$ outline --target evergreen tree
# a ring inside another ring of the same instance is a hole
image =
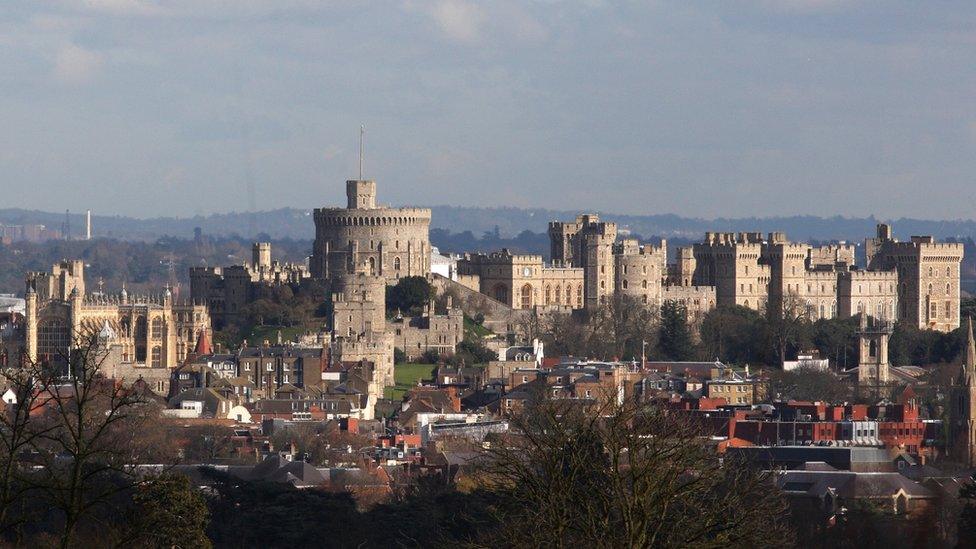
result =
[[[694,350],[690,332],[687,321],[687,310],[681,303],[666,301],[661,309],[660,332],[658,348],[664,359],[675,361],[684,361],[691,360],[694,355]]]

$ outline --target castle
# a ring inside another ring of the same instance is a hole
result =
[[[707,233],[701,242],[674,250],[674,262],[668,262],[667,241],[645,245],[632,238],[618,239],[617,224],[600,220],[596,214],[581,214],[572,222],[553,221],[548,224],[552,264],[545,264],[541,255],[516,255],[508,251],[467,256],[458,263],[459,282],[514,309],[556,308],[594,309],[615,296],[626,296],[655,309],[670,301],[684,305],[691,323],[696,323],[712,308],[737,305],[762,312],[806,317],[810,320],[853,317],[861,314],[887,321],[904,321],[923,329],[951,331],[959,327],[960,271],[963,249],[960,243],[936,243],[931,236],[913,237],[909,243],[893,239],[889,225],[879,224],[877,236],[865,241],[866,268],[856,265],[856,247],[845,243],[817,246],[789,241],[782,232]]]
[[[205,305],[175,301],[168,287],[162,295],[148,296],[130,296],[124,287],[118,294],[86,293],[83,261],[73,260],[56,263],[50,272],[31,272],[26,277],[26,297],[24,358],[27,363],[42,362],[63,366],[69,350],[81,340],[95,336],[105,352],[100,368],[109,377],[130,382],[141,378],[158,394],[166,394],[171,369],[182,363],[194,347],[196,340],[210,331],[210,319]]]
[[[318,208],[314,210],[315,237],[310,265],[311,274],[314,278],[331,280],[348,273],[360,270],[368,274],[382,277],[389,283],[395,283],[399,278],[409,276],[425,276],[430,272],[431,250],[429,239],[430,208],[390,208],[376,205],[376,182],[371,180],[348,180],[346,184],[347,208]]]
[[[252,245],[252,262],[225,267],[191,267],[189,273],[190,279],[191,297],[193,301],[206,304],[217,329],[237,320],[245,305],[251,302],[257,289],[262,286],[270,287],[288,284],[297,284],[310,276],[308,269],[305,265],[272,261],[271,244],[267,242],[257,242]]]

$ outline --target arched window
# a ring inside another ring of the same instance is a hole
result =
[[[951,277],[951,266],[947,266],[946,269],[946,277]]]
[[[394,260],[394,270],[400,270],[401,268],[401,262],[400,257],[395,257]]]
[[[151,325],[151,338],[157,340],[162,338],[163,334],[163,322],[161,318],[157,317],[152,320]]]
[[[551,286],[547,285],[545,288],[545,302],[544,300],[545,305],[549,305],[551,302]]]
[[[493,294],[495,299],[503,303],[508,304],[509,302],[508,291],[507,287],[503,284],[499,284],[494,287]]]
[[[583,288],[581,284],[577,286],[576,294],[577,306],[577,307],[582,308],[583,302]]]
[[[555,304],[560,305],[561,303],[561,288],[557,285],[554,289],[554,300]]]
[[[375,258],[371,257],[368,260],[369,274],[371,275],[375,275],[376,273],[376,265]]]
[[[929,267],[928,272],[928,276],[931,277],[933,276],[933,268],[931,267]]]
[[[147,335],[147,322],[145,317],[139,316],[136,320],[135,330],[135,334],[134,336],[136,340],[144,340]]]
[[[527,309],[531,308],[532,304],[532,286],[529,284],[524,284],[521,289],[521,309]]]
[[[622,281],[622,285],[623,289],[627,289],[628,287],[628,282],[626,279]]]
[[[38,329],[38,353],[41,355],[48,355],[52,357],[66,356],[70,343],[70,339],[67,326],[65,322],[59,319],[53,319],[41,323]]]
[[[643,280],[642,282],[642,286],[645,290],[647,287],[647,280]]]
[[[151,353],[151,367],[155,368],[159,368],[162,366],[161,359],[161,346],[153,346]]]

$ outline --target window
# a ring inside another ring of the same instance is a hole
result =
[[[557,305],[561,304],[561,288],[557,285],[554,289],[554,301]]]
[[[162,366],[161,361],[161,347],[157,346],[153,346],[151,353],[151,367],[158,368]]]
[[[152,320],[151,325],[151,338],[157,340],[162,338],[163,330],[163,323],[162,319],[157,317]]]
[[[529,284],[525,284],[521,290],[521,309],[527,309],[531,308],[532,304],[532,286]]]
[[[400,270],[401,268],[401,262],[400,257],[395,257],[394,260],[394,269],[396,270]]]
[[[42,355],[49,355],[53,357],[62,356],[66,355],[69,345],[69,339],[67,326],[61,319],[54,319],[42,323],[38,329],[38,353]]]
[[[546,285],[545,290],[545,304],[548,305],[551,303],[551,286]]]

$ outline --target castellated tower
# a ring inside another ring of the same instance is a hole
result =
[[[313,211],[316,233],[309,267],[313,278],[334,280],[345,274],[360,272],[381,277],[389,284],[394,284],[400,278],[410,276],[426,276],[430,273],[431,250],[429,239],[430,208],[392,208],[376,204],[376,182],[369,180],[351,180],[346,182],[347,208],[318,208]]]
[[[374,209],[376,206],[375,202],[376,194],[376,183],[372,180],[348,180],[346,183],[347,209]]]
[[[267,270],[271,268],[271,242],[257,242],[252,244],[252,268],[256,270]]]
[[[858,384],[868,386],[888,383],[890,379],[890,369],[888,347],[889,339],[892,333],[892,327],[890,323],[878,320],[869,321],[867,315],[863,313],[860,316],[860,327],[858,332],[859,342],[859,355]]]

